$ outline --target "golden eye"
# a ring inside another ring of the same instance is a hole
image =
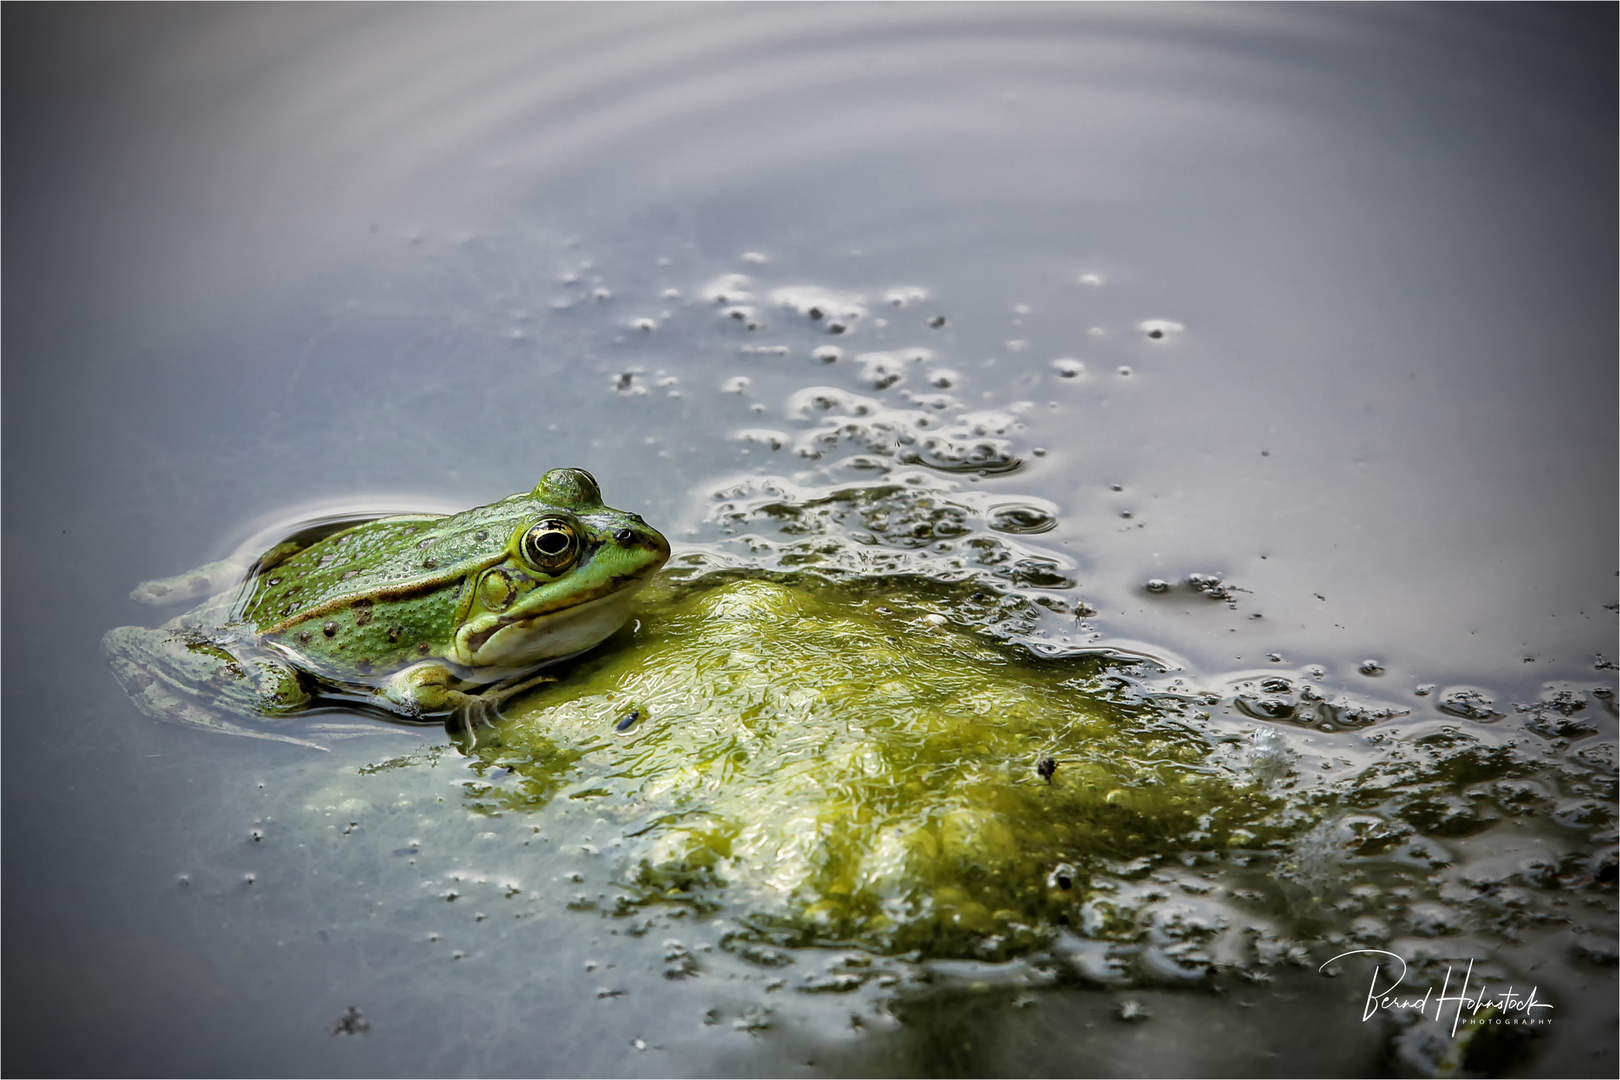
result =
[[[572,523],[560,518],[546,518],[538,522],[527,531],[520,547],[524,559],[535,568],[550,573],[555,573],[570,566],[578,556],[580,547],[578,538]]]

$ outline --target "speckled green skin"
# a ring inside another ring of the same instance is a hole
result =
[[[629,615],[629,598],[668,560],[668,542],[637,515],[605,507],[593,477],[579,469],[548,472],[533,491],[450,516],[392,516],[360,524],[308,545],[286,542],[267,551],[240,586],[155,630],[127,626],[108,632],[103,645],[115,673],[143,712],[158,718],[284,741],[306,741],[235,725],[220,713],[273,719],[302,711],[321,698],[357,701],[409,720],[483,720],[501,700],[541,678],[518,683],[548,661],[588,649],[612,633]],[[574,538],[553,564],[542,564],[524,539],[542,525]]]

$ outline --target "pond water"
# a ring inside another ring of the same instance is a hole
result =
[[[1613,8],[1068,5],[469,6],[9,7],[5,9],[5,1071],[21,1074],[1212,1075],[1615,1074],[1616,142]],[[106,630],[176,615],[129,600],[132,587],[222,558],[253,537],[326,512],[464,508],[522,490],[564,464],[591,469],[610,504],[642,513],[677,549],[641,624],[519,706],[495,742],[382,724],[325,752],[153,723],[125,698],[99,651]],[[1378,955],[1400,955],[1416,998],[1448,975],[1552,1005],[1453,1036],[1453,1008],[1364,1010]],[[690,700],[700,648],[758,676],[746,706]],[[821,767],[795,788],[801,704],[825,699]],[[733,772],[706,770],[702,720],[757,740]],[[882,908],[884,882],[927,883],[928,906]],[[629,700],[657,703],[624,739],[599,734]]]

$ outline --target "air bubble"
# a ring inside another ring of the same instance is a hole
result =
[[[884,353],[868,353],[856,357],[862,364],[862,379],[870,383],[875,389],[884,390],[904,380],[902,365],[903,361],[894,354]]]
[[[1022,504],[1014,504],[992,508],[989,520],[990,527],[1001,532],[1015,534],[1034,534],[1048,532],[1057,525],[1056,516],[1038,507]]]
[[[772,302],[785,309],[796,311],[814,322],[824,322],[829,333],[842,333],[868,314],[861,295],[811,288],[795,287],[773,290],[770,295]]]
[[[1127,1000],[1120,1003],[1115,1011],[1115,1015],[1119,1020],[1130,1023],[1142,1022],[1149,1019],[1152,1015],[1146,1007],[1136,1000]]]
[[[1237,694],[1233,700],[1234,706],[1242,713],[1255,719],[1274,720],[1293,720],[1299,715],[1300,709],[1296,703],[1280,696],[1258,697],[1248,694]],[[1308,711],[1303,718],[1308,722],[1311,715]]]
[[[1477,721],[1489,721],[1501,719],[1503,714],[1491,708],[1494,700],[1482,690],[1472,687],[1458,687],[1449,689],[1443,693],[1435,707],[1441,712],[1460,718]]]
[[[782,432],[768,429],[747,429],[737,433],[732,437],[737,441],[768,446],[772,451],[781,449],[789,440],[787,434]]]
[[[644,332],[650,332],[655,328],[656,324],[653,319],[644,317],[633,320],[632,325],[635,328]]]
[[[1146,590],[1152,593],[1166,593],[1170,588],[1170,583],[1162,579],[1153,578],[1147,581],[1144,586]]]
[[[1381,675],[1385,672],[1385,668],[1378,660],[1369,658],[1361,662],[1358,669],[1362,674],[1370,676],[1377,676]]]
[[[1084,372],[1084,364],[1078,359],[1062,358],[1052,361],[1051,366],[1062,378],[1075,378]]]
[[[1163,319],[1149,319],[1139,323],[1137,328],[1152,340],[1161,340],[1185,330],[1183,324]]]
[[[815,359],[828,364],[839,361],[844,355],[843,349],[833,346],[823,346],[815,350],[812,355]]]
[[[941,315],[937,315],[929,319],[928,323],[929,327],[937,329],[942,328],[947,325],[947,318]]]
[[[701,289],[701,295],[713,302],[724,305],[743,303],[752,299],[752,294],[747,287],[752,283],[747,276],[738,274],[723,275]]]

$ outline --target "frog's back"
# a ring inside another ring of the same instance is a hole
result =
[[[406,601],[442,590],[502,556],[506,537],[535,505],[530,495],[519,495],[451,516],[415,515],[383,518],[337,533],[259,572],[248,585],[241,608],[241,618],[262,632],[342,609],[360,598]]]

